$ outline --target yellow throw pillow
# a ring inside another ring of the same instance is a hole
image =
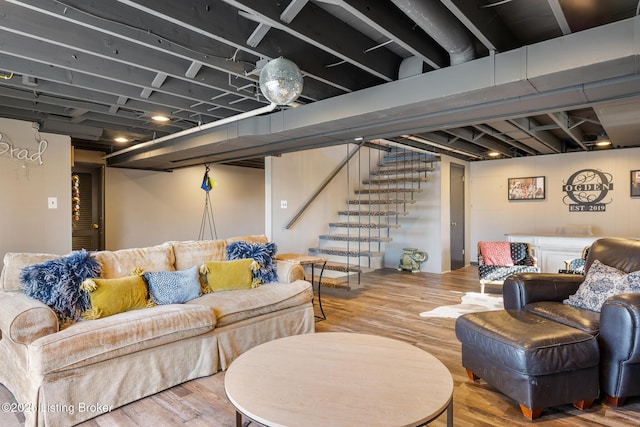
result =
[[[142,275],[131,276],[113,279],[88,279],[83,282],[82,289],[89,292],[90,303],[92,308],[86,311],[82,315],[84,319],[89,320],[101,318],[126,311],[150,306],[147,288]]]
[[[215,261],[205,262],[203,267],[207,278],[207,291],[212,292],[243,289],[251,289],[257,286],[253,279],[252,267],[255,261],[252,258],[227,261]]]

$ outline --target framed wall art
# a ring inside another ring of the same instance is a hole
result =
[[[640,170],[633,170],[635,171],[631,171],[630,182],[630,196],[633,197],[640,197]]]
[[[538,200],[545,199],[546,190],[545,185],[545,176],[539,176],[537,177],[530,177],[508,178],[508,200]]]

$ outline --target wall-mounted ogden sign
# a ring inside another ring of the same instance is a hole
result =
[[[565,182],[562,187],[562,191],[566,193],[563,199],[563,203],[569,206],[569,212],[602,212],[606,211],[606,205],[612,202],[609,192],[613,190],[613,178],[612,174],[593,169],[583,169],[572,174]]]

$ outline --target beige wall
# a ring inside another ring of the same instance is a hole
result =
[[[504,240],[506,232],[551,233],[561,224],[591,224],[598,235],[640,237],[640,224],[636,217],[640,207],[640,198],[630,198],[629,178],[631,170],[640,170],[640,149],[632,149],[552,155],[467,163],[443,156],[438,171],[418,197],[417,210],[402,220],[402,227],[393,235],[394,241],[388,244],[384,265],[393,269],[397,264],[403,247],[415,247],[428,253],[430,259],[421,266],[423,271],[439,273],[449,269],[449,163],[465,163],[468,177],[466,198],[467,206],[466,242],[468,262],[477,260],[476,246],[477,240]],[[266,171],[213,164],[211,175],[219,184],[210,194],[218,239],[237,235],[266,233],[278,244],[280,252],[307,253],[308,247],[318,246],[318,235],[329,232],[328,223],[338,219],[337,211],[345,208],[347,198],[375,165],[379,153],[365,149],[351,165],[348,188],[345,170],[330,184],[299,222],[290,231],[283,228],[295,212],[347,154],[347,146],[338,146],[319,150],[311,150],[268,158]],[[43,165],[23,159],[25,151],[0,154],[0,254],[18,251],[66,253],[71,249],[70,142],[68,137],[50,134],[41,134],[49,144],[42,156]],[[105,240],[108,249],[153,245],[166,241],[198,239],[204,208],[205,192],[200,189],[204,166],[181,169],[170,173],[108,168],[105,173]],[[573,172],[588,167],[612,174],[614,183],[605,212],[586,213],[570,212],[563,199],[562,185]],[[30,155],[38,151],[31,123],[0,118],[1,151],[10,144],[14,149],[27,149]],[[507,201],[507,177],[546,176],[546,199],[541,201]],[[57,197],[58,209],[47,209],[47,197]],[[287,200],[287,209],[280,209],[280,200]]]
[[[204,211],[206,192],[200,188],[205,170],[204,166],[177,169],[172,173],[112,168],[106,168],[105,199],[105,247],[110,250],[153,245],[172,240],[198,240]],[[265,232],[264,175],[264,170],[211,164],[210,176],[219,184],[210,193],[211,205],[218,239],[247,234],[261,234]],[[211,238],[211,228],[207,224],[205,238]]]
[[[583,152],[499,160],[471,163],[471,236],[472,248],[471,261],[477,261],[477,240],[491,240],[504,241],[506,233],[554,233],[558,226],[573,224],[592,225],[595,234],[601,236],[623,236],[640,238],[640,222],[637,217],[640,210],[640,198],[630,198],[630,171],[640,169],[640,148],[630,149]],[[604,201],[608,202],[605,212],[570,212],[563,199],[566,194],[562,190],[562,186],[573,173],[583,169],[593,169],[612,174],[614,186]],[[527,176],[546,176],[546,196],[545,200],[529,201],[507,201],[507,178]]]
[[[267,159],[266,176],[266,195],[268,214],[266,227],[270,238],[278,244],[278,248],[281,253],[290,252],[306,254],[309,248],[318,246],[318,235],[328,233],[328,222],[338,221],[337,209],[345,209],[349,188],[354,188],[360,182],[359,173],[363,173],[362,167],[358,168],[359,161],[363,166],[369,163],[369,150],[362,149],[361,154],[350,161],[348,172],[346,167],[332,180],[295,224],[289,229],[284,228],[300,208],[304,205],[323,182],[349,154],[356,146],[348,145],[290,153]],[[287,201],[287,208],[281,208],[281,201]]]
[[[323,181],[347,155],[347,149],[343,146],[329,148],[291,153],[269,159],[266,172],[267,230],[273,240],[278,243],[280,252],[293,252],[306,254],[309,248],[319,246],[319,235],[330,233],[329,222],[338,221],[338,211],[346,209],[347,198],[354,198],[354,189],[361,186],[362,178],[368,177],[370,170],[374,170],[382,152],[363,148],[361,155],[350,162],[349,184],[347,184],[347,173],[344,169],[327,187],[296,224],[290,229],[284,228],[296,212],[308,199]],[[423,187],[424,191],[416,195],[417,203],[408,207],[409,215],[400,218],[401,228],[392,231],[393,241],[385,245],[384,267],[396,268],[404,247],[414,247],[427,252],[430,258],[420,266],[422,271],[438,273],[449,270],[449,203],[448,180],[450,158],[443,156],[443,161],[434,164],[437,170],[430,175],[430,181]],[[286,210],[279,207],[282,200],[288,201]],[[440,168],[445,171],[446,176],[442,177]],[[340,246],[329,242],[325,246]]]
[[[8,252],[39,252],[65,254],[71,250],[71,170],[70,137],[43,133],[39,136],[49,144],[41,155],[42,165],[38,158],[38,143],[35,138],[36,132],[31,123],[0,118],[0,190],[0,260]],[[57,209],[48,209],[48,197],[57,197]],[[33,161],[26,158],[33,157]]]

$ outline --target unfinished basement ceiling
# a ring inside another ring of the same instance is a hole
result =
[[[488,160],[492,151],[499,158],[594,150],[598,136],[608,135],[614,149],[640,146],[640,80],[637,67],[639,30],[638,1],[524,0],[361,1],[357,0],[172,0],[8,0],[0,3],[0,117],[37,122],[41,131],[70,135],[75,147],[105,152],[110,166],[165,170],[205,163],[233,163],[259,167],[265,156],[305,149],[348,143],[357,137],[389,141],[472,161]],[[304,76],[304,89],[296,108],[287,107],[199,132],[197,128],[269,105],[258,88],[259,65],[280,55],[297,63]],[[192,128],[190,135],[156,142],[162,138]],[[171,121],[159,124],[150,118],[156,114],[166,115]],[[128,139],[126,143],[114,142],[118,136]]]

